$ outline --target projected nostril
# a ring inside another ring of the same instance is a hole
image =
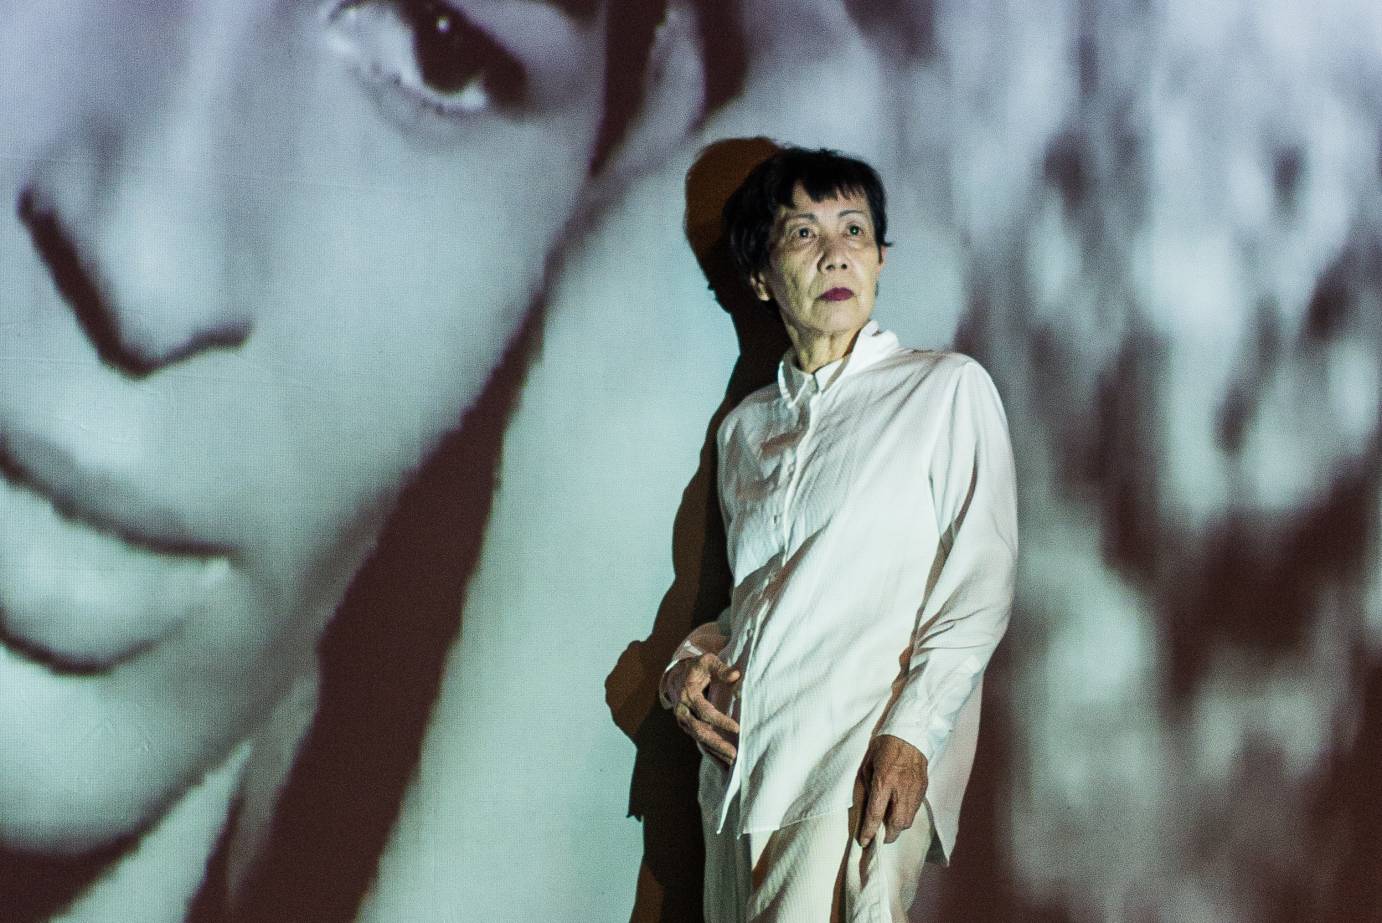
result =
[[[1065,132],[1058,136],[1047,149],[1043,167],[1044,178],[1048,184],[1058,190],[1067,212],[1076,210],[1087,198],[1089,182],[1088,171],[1083,150],[1079,139],[1073,132]]]
[[[1231,455],[1238,455],[1242,451],[1247,430],[1250,424],[1253,413],[1252,402],[1244,388],[1240,386],[1233,386],[1219,406],[1216,423],[1216,436],[1219,447],[1225,452]]]
[[[1273,159],[1273,183],[1279,207],[1288,208],[1295,204],[1305,168],[1304,154],[1298,146],[1286,146],[1277,151]]]
[[[1304,334],[1308,341],[1317,343],[1327,341],[1336,335],[1344,325],[1351,303],[1351,297],[1349,287],[1336,269],[1331,269],[1321,277],[1308,305],[1304,323]]]

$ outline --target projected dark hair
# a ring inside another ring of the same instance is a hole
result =
[[[768,267],[771,233],[778,208],[791,206],[794,189],[799,184],[814,202],[838,195],[863,194],[867,200],[880,248],[887,245],[886,195],[879,175],[868,163],[833,150],[786,147],[755,167],[727,201],[722,214],[728,248],[739,271],[745,280]]]
[[[591,174],[598,173],[623,141],[631,125],[641,113],[649,83],[648,71],[652,49],[668,11],[668,0],[609,0],[607,12],[604,113],[591,163]],[[691,12],[694,17],[703,72],[701,121],[741,92],[747,67],[747,54],[740,22],[739,0],[691,0]],[[560,4],[575,16],[592,16],[598,7],[596,0],[559,0]]]

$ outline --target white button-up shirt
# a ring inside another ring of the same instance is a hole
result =
[[[739,795],[740,833],[766,831],[851,806],[853,784],[872,736],[890,733],[916,746],[929,760],[928,806],[941,860],[950,856],[977,736],[981,675],[1009,620],[1017,545],[1014,473],[1005,415],[991,379],[979,365],[963,355],[907,349],[870,321],[847,357],[807,375],[787,356],[779,367],[778,382],[752,394],[727,416],[719,431],[719,488],[734,584],[730,607],[717,623],[696,629],[675,659],[714,649],[743,673],[732,700],[720,704],[741,723],[737,757],[730,770],[711,758],[703,759],[700,796],[707,824],[722,831],[732,796]]]

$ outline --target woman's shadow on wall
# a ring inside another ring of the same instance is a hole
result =
[[[703,845],[697,799],[699,752],[657,701],[657,685],[663,669],[680,642],[694,626],[714,619],[728,603],[731,580],[725,548],[725,535],[716,492],[716,432],[724,416],[752,391],[773,380],[777,364],[789,344],[778,316],[754,297],[735,269],[720,228],[724,202],[752,168],[779,149],[766,138],[718,140],[701,151],[685,178],[685,234],[709,285],[734,328],[740,350],[721,401],[707,423],[697,469],[684,490],[673,524],[672,545],[674,577],[660,604],[649,637],[628,644],[606,681],[606,697],[614,722],[634,741],[636,752],[628,812],[642,821],[644,850],[631,919],[634,923],[700,923],[702,919]]]

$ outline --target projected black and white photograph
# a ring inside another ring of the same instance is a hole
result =
[[[675,923],[816,920],[1279,923],[1382,920],[1382,7],[1368,0],[154,0],[0,0],[0,921],[87,923]]]

